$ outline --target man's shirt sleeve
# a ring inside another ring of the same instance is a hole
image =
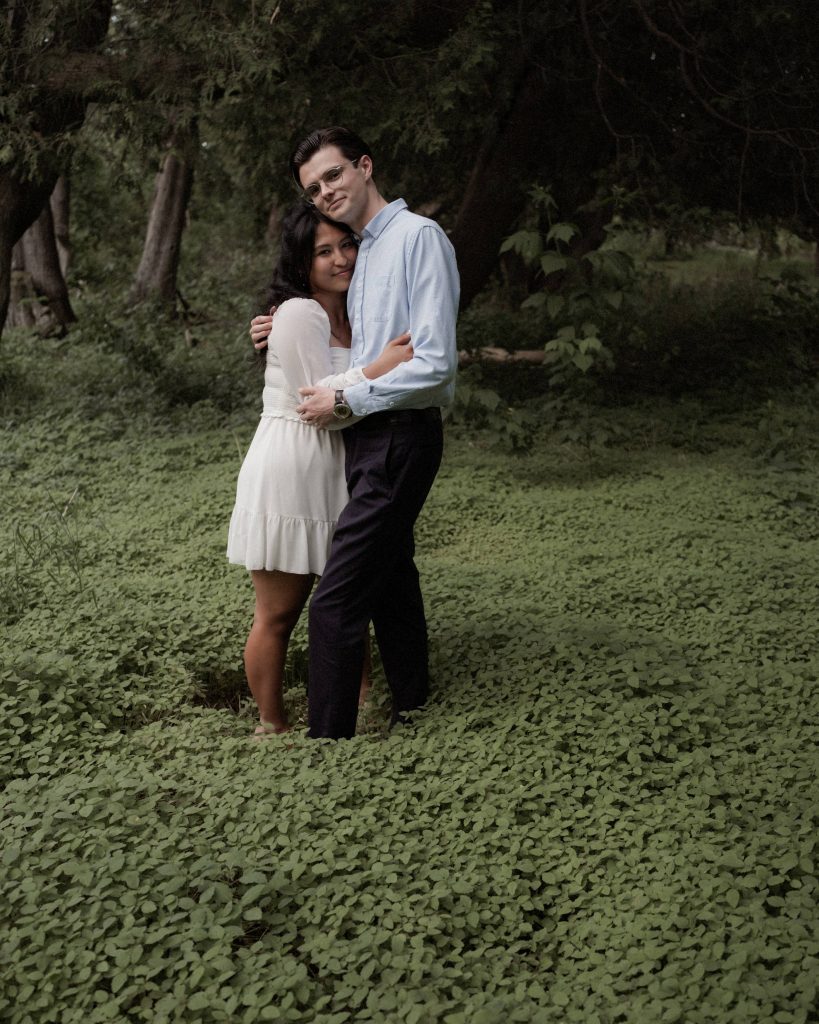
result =
[[[380,377],[344,389],[345,397],[356,415],[364,415],[395,408],[420,408],[449,405],[458,362],[455,329],[460,289],[454,250],[447,237],[437,225],[429,224],[421,227],[405,240],[405,286],[414,354],[412,359]]]

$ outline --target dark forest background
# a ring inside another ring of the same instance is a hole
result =
[[[109,317],[122,316],[145,300],[184,321],[187,341],[225,315],[225,292],[242,291],[249,316],[274,250],[278,218],[295,196],[285,170],[293,142],[318,124],[347,123],[371,142],[381,190],[440,220],[456,245],[463,284],[462,346],[496,360],[519,348],[568,376],[615,369],[621,383],[647,362],[654,384],[715,372],[693,340],[685,365],[674,363],[674,328],[647,330],[663,308],[702,302],[707,266],[683,281],[665,272],[646,284],[647,269],[706,245],[754,256],[756,283],[742,299],[751,316],[781,314],[783,305],[813,314],[811,271],[819,238],[818,17],[814,4],[758,0],[734,6],[711,0],[457,0],[409,3],[204,0],[10,2],[2,17],[0,137],[0,324],[64,334],[89,296],[104,296]],[[760,260],[795,257],[796,267],[785,267],[759,286]],[[696,323],[688,331],[713,356],[714,340]],[[805,348],[805,315],[788,334]],[[710,298],[712,308],[736,305],[737,295]],[[259,255],[248,280],[246,254]]]

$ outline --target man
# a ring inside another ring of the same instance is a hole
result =
[[[360,417],[344,430],[349,501],[340,518],[326,568],[313,597],[309,614],[310,663],[309,732],[312,737],[349,737],[354,735],[366,630],[372,620],[393,702],[392,723],[425,703],[428,692],[427,628],[414,553],[413,527],[438,470],[442,452],[441,408],[451,404],[457,363],[455,325],[460,291],[454,250],[440,226],[410,212],[402,199],[387,203],[374,184],[371,153],[361,138],[346,129],[335,127],[314,131],[294,150],[290,170],[307,199],[330,218],[348,224],[362,239],[347,302],[352,331],[351,366],[364,366],[382,350],[387,341],[409,329],[415,356],[390,373],[336,392],[323,386],[300,389],[304,401],[297,409],[304,422],[322,429],[351,417]]]

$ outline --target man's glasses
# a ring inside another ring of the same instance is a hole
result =
[[[314,204],[316,199],[321,195],[321,184],[329,186],[338,185],[342,185],[343,179],[344,167],[340,165],[329,168],[320,178],[319,181],[312,183],[302,190],[302,195],[309,203]],[[355,168],[360,159],[360,157],[350,161],[350,165]]]

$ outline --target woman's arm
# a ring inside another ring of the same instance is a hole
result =
[[[388,342],[380,355],[371,363],[363,369],[364,376],[369,379],[374,379],[389,372],[401,363],[409,361],[413,356],[414,352],[411,342],[411,336],[409,331]]]
[[[350,369],[333,375],[329,351],[329,334],[322,314],[316,307],[297,304],[283,310],[273,331],[273,315],[259,316],[251,321],[250,333],[257,349],[267,346],[269,341],[274,342],[288,384],[296,390],[300,387],[312,384],[340,388],[381,376],[412,358],[413,352],[409,331],[389,341],[378,358],[363,368]],[[277,307],[272,307],[271,314],[275,314]],[[321,377],[312,376],[320,372]]]
[[[372,380],[389,372],[401,363],[410,360],[413,355],[413,350],[410,340],[410,333],[406,332],[396,338],[389,341],[380,355],[372,362],[363,368],[355,368],[333,375],[316,382],[317,385],[339,389],[361,382],[366,379]]]
[[[329,324],[322,308],[314,300],[292,299],[280,305],[273,319],[268,339],[269,348],[276,353],[289,388],[297,395],[299,388],[312,384],[332,374],[332,367],[329,351]]]

